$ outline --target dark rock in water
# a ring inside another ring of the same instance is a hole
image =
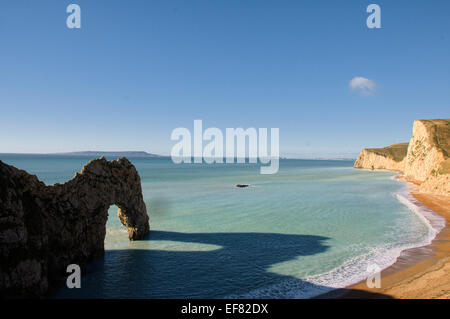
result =
[[[4,298],[45,296],[48,292],[66,273],[66,269],[69,264],[82,265],[91,260],[104,254],[104,243],[109,206],[118,205],[118,215],[121,222],[127,227],[130,241],[140,239],[149,233],[149,220],[143,199],[140,178],[134,166],[125,158],[110,162],[102,158],[90,162],[71,180],[66,183],[47,186],[36,177],[0,161],[0,297]]]
[[[241,188],[245,188],[251,186],[248,184],[236,184],[236,187]]]

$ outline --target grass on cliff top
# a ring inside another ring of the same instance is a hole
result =
[[[366,149],[367,151],[375,153],[375,154],[389,158],[397,162],[401,162],[406,156],[409,143],[397,143],[399,144],[395,144],[382,148],[372,148]]]
[[[430,135],[430,142],[434,144],[434,146],[440,149],[444,154],[447,158],[450,157],[450,119],[433,119],[429,120],[420,120],[426,127]]]

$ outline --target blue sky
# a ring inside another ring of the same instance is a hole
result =
[[[300,156],[355,156],[362,147],[375,147],[410,140],[413,120],[421,118],[450,118],[450,1],[327,1],[207,0],[92,1],[79,0],[2,1],[0,16],[0,152],[56,152],[90,150],[141,150],[168,155],[175,142],[170,140],[171,131],[178,126],[192,129],[194,119],[202,119],[204,127],[257,127],[279,127],[281,155]],[[367,17],[366,8],[371,2],[381,6],[381,29],[367,29],[365,22]],[[376,86],[374,94],[361,94],[348,88],[353,77],[362,77],[372,80]],[[66,8],[71,2],[81,6],[82,29],[68,29]]]

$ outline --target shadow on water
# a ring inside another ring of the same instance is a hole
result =
[[[274,273],[269,271],[270,266],[297,258],[322,253],[329,248],[324,242],[329,238],[319,236],[266,233],[185,233],[161,231],[152,231],[147,239],[149,249],[110,250],[105,252],[105,256],[87,266],[82,277],[82,289],[63,289],[57,293],[56,298],[219,298],[244,295],[250,291],[289,281],[297,287],[302,287],[307,290],[318,288],[324,293],[330,288],[317,286],[299,279]],[[151,248],[152,244],[156,245],[158,241],[214,245],[210,250],[192,251],[156,250]],[[265,294],[257,297],[271,297]]]

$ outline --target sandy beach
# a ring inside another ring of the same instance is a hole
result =
[[[359,283],[323,296],[321,297],[348,298],[390,298],[413,299],[445,299],[450,298],[450,198],[446,197],[420,193],[415,191],[413,186],[410,193],[421,203],[442,216],[446,218],[446,225],[437,235],[430,245],[406,250],[402,252],[401,256],[397,259],[396,263],[381,272],[381,288],[369,288],[364,280]]]

